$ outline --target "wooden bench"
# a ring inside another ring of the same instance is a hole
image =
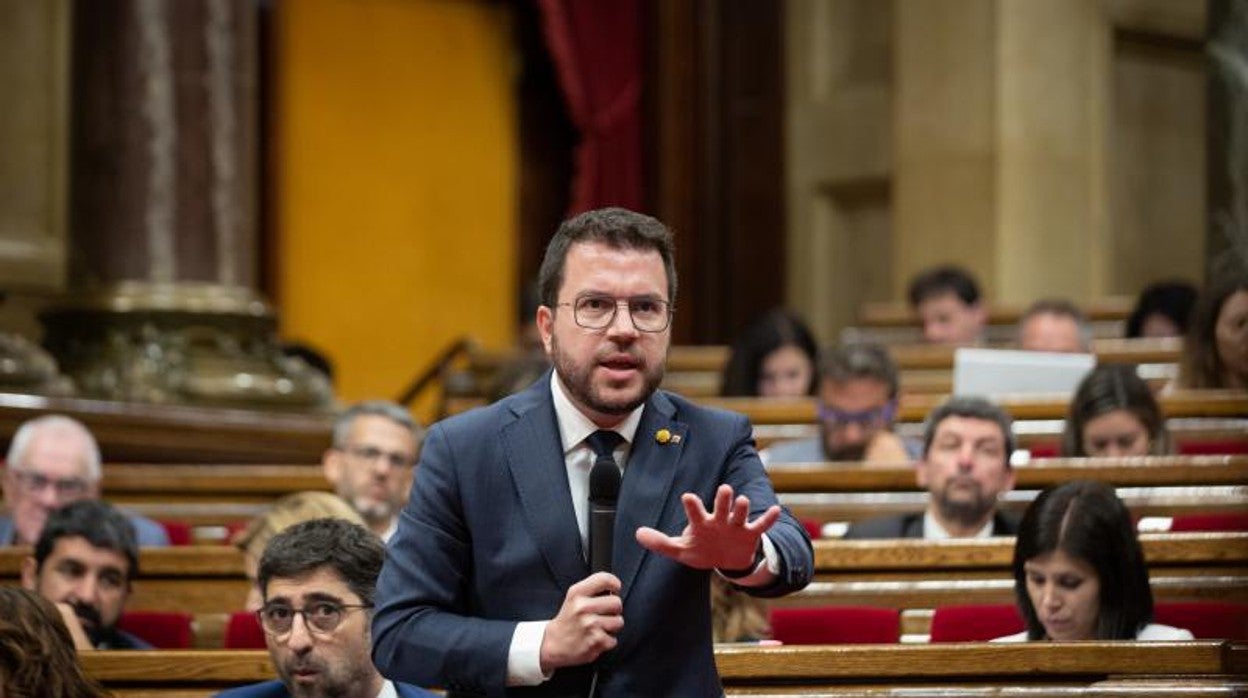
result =
[[[848,696],[878,696],[901,691],[911,695],[994,695],[1012,688],[1034,696],[1046,688],[1063,695],[1159,696],[1180,689],[1187,696],[1230,695],[1248,685],[1243,674],[1248,670],[1248,646],[1223,642],[1201,641],[1180,643],[1039,643],[1017,644],[871,645],[768,647],[749,645],[722,645],[715,648],[717,666],[728,695],[806,696],[814,694]],[[82,666],[118,698],[207,697],[224,688],[275,679],[267,652],[259,651],[116,651],[82,653]]]
[[[83,422],[98,440],[105,462],[274,463],[316,463],[331,442],[332,415],[321,414],[131,403],[73,398],[54,398],[0,392],[0,448],[5,448],[20,424],[35,417],[50,413],[64,414]]]

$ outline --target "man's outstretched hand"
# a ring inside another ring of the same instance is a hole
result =
[[[712,512],[707,512],[699,497],[691,493],[682,494],[682,503],[686,511],[688,524],[679,537],[671,537],[653,528],[641,527],[636,531],[636,539],[643,547],[696,569],[740,570],[751,566],[762,535],[778,520],[781,511],[779,505],[773,505],[752,522],[748,521],[750,503],[746,496],[733,497],[733,488],[725,483],[717,489]]]

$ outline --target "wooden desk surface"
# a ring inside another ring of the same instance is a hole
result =
[[[1227,456],[1158,456],[1127,458],[1098,458],[1038,459],[1015,468],[1017,489],[1038,489],[1080,478],[1100,480],[1118,486],[1219,485],[1248,485],[1248,455]],[[768,474],[777,492],[866,492],[915,491],[917,487],[913,464],[898,464],[865,466],[858,463],[832,463],[791,464],[777,463],[768,466]]]
[[[53,398],[0,392],[0,447],[5,448],[19,425],[26,420],[48,413],[66,414],[84,423],[98,440],[105,462],[284,463],[316,464],[331,441],[332,415],[320,414],[130,403],[74,398]]]

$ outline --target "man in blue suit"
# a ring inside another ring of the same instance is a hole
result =
[[[379,675],[369,658],[370,638],[369,615],[372,611],[376,577],[382,565],[384,550],[378,537],[361,526],[341,519],[325,518],[298,523],[271,538],[258,565],[258,584],[265,600],[259,615],[272,662],[281,679],[227,690],[217,695],[226,698],[334,697],[339,698],[426,698],[435,695],[418,687],[392,682]]]
[[[525,392],[433,426],[428,436],[409,502],[403,512],[379,580],[373,658],[383,675],[419,684],[444,686],[450,695],[619,696],[722,696],[711,645],[709,574],[723,575],[752,595],[776,596],[802,588],[810,579],[814,556],[802,525],[780,508],[754,448],[748,421],[741,415],[703,408],[657,389],[663,376],[676,283],[670,232],[655,219],[618,208],[587,212],[565,222],[549,245],[539,278],[543,306],[537,310],[537,325],[554,369]],[[589,475],[604,465],[621,470],[610,572],[592,572],[586,558]]]

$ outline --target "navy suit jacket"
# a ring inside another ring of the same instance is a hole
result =
[[[879,539],[902,538],[924,538],[924,513],[918,513],[872,518],[851,524],[844,535],[844,539]],[[999,511],[994,514],[992,536],[1011,536],[1017,534],[1018,520],[1003,512]]]
[[[278,680],[264,682],[225,690],[217,694],[217,698],[288,698],[290,694],[282,681]],[[436,698],[436,694],[420,688],[400,683],[395,683],[396,689],[400,698]]]
[[[409,503],[403,510],[378,582],[373,654],[378,669],[391,679],[448,688],[451,695],[586,696],[594,666],[568,667],[539,686],[505,689],[508,650],[517,621],[552,620],[560,609],[569,586],[590,575],[573,509],[548,373],[530,389],[489,406],[433,425],[424,445]],[[752,519],[777,501],[754,447],[749,422],[743,415],[700,407],[660,390],[647,401],[623,476],[614,535],[613,573],[621,579],[624,623],[616,648],[599,659],[597,696],[722,696],[712,650],[708,571],[692,569],[641,547],[635,540],[635,529],[644,525],[678,536],[688,522],[679,495],[693,491],[709,506],[721,482],[750,498]],[[782,560],[781,572],[771,586],[747,590],[755,595],[776,596],[805,587],[812,573],[813,555],[809,539],[801,524],[786,511],[768,533]],[[674,438],[662,445],[654,438],[659,429],[668,429]]]

